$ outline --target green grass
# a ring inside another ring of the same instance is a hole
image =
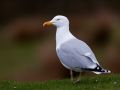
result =
[[[86,77],[82,77],[81,82],[82,83],[76,84],[71,83],[69,79],[59,80],[54,80],[42,82],[25,82],[9,81],[4,81],[0,82],[0,90],[120,90],[120,75],[95,75],[97,76],[90,77],[84,76]]]

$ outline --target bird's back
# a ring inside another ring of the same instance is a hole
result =
[[[61,62],[67,66],[69,67],[78,69],[79,68],[94,68],[96,65],[97,62],[99,64],[96,59],[92,51],[87,44],[80,40],[76,39],[72,39],[62,44],[60,48],[57,50],[58,57],[59,57]],[[90,57],[89,55],[88,57],[84,55],[88,53],[90,53]]]

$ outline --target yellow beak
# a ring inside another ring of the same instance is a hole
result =
[[[43,27],[48,26],[54,25],[53,24],[53,23],[49,21],[43,23]]]

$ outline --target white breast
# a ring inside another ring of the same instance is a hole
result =
[[[56,50],[60,48],[62,44],[70,40],[75,38],[71,33],[69,30],[69,28],[65,27],[60,27],[62,28],[57,28],[56,37]]]

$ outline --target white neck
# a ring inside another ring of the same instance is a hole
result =
[[[61,44],[65,43],[65,42],[70,40],[74,38],[75,38],[71,33],[69,30],[69,26],[64,26],[62,27],[58,27],[56,33],[56,49],[60,48]]]

